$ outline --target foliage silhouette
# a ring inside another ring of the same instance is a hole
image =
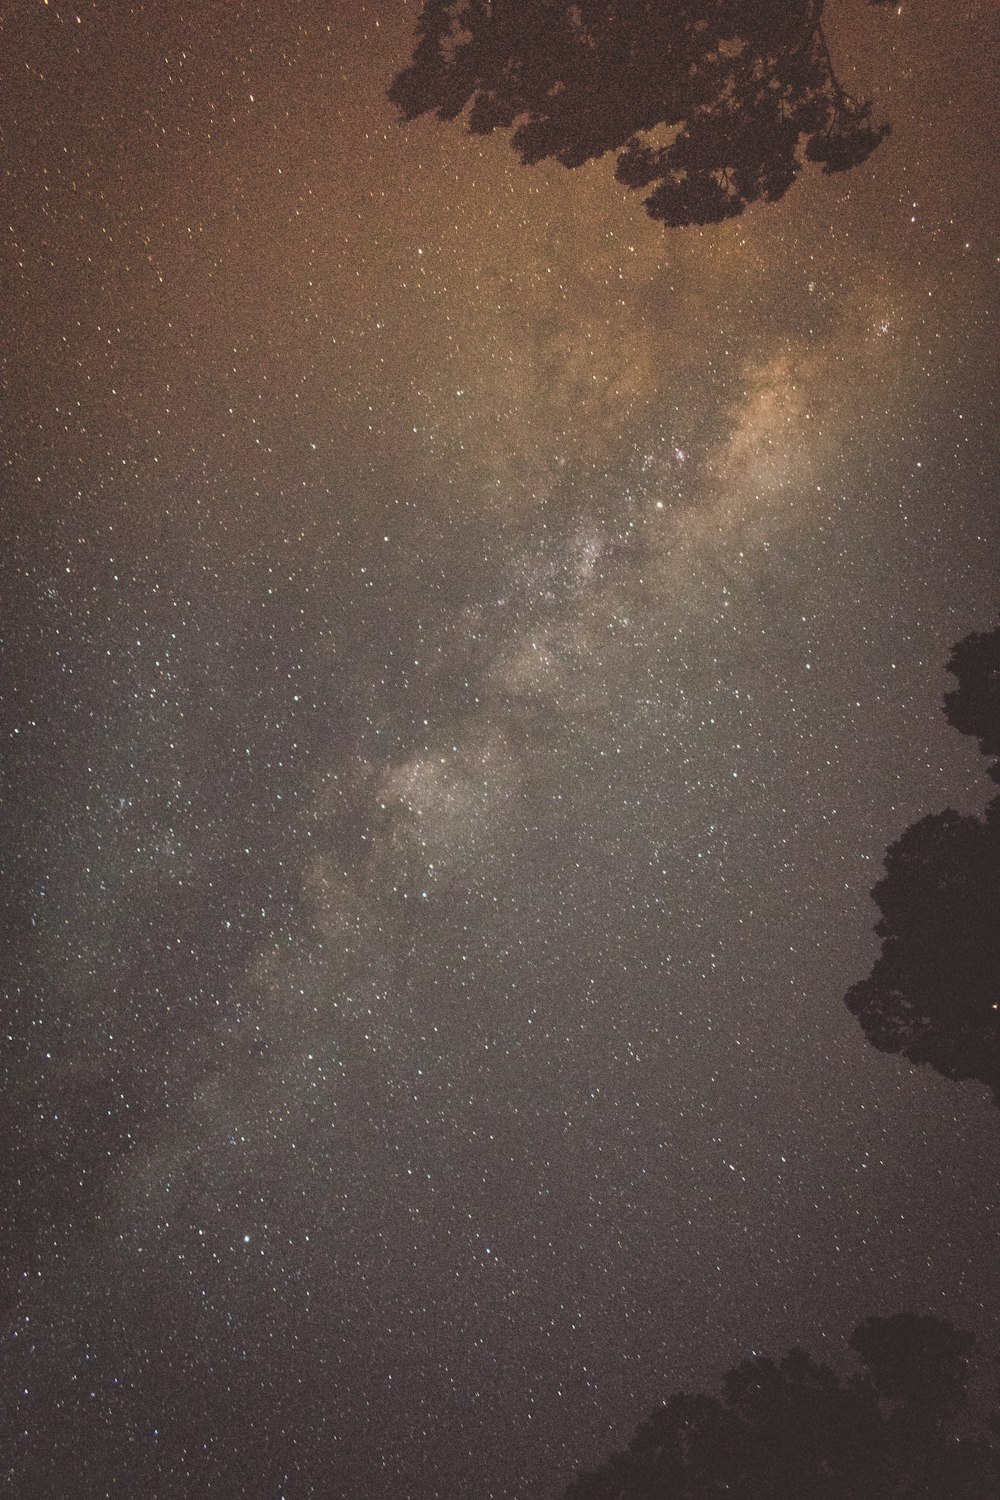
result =
[[[1000,1106],[1000,795],[990,802],[983,817],[947,810],[924,818],[910,827],[886,853],[885,874],[871,892],[881,914],[875,929],[883,945],[869,977],[850,988],[845,1001],[875,1048],[901,1053],[915,1064],[928,1064],[950,1079],[974,1079],[988,1084]],[[955,647],[948,666],[958,679],[958,688],[945,697],[945,713],[954,727],[977,738],[984,753],[1000,757],[1000,628],[990,633],[969,636]],[[1000,780],[1000,760],[987,769],[993,780]]]
[[[994,632],[969,635],[954,647],[948,668],[958,679],[959,687],[945,696],[945,714],[952,726],[962,733],[976,737],[979,741],[981,753],[999,758],[987,773],[995,780],[1000,782],[1000,626]]]
[[[776,1361],[756,1355],[725,1375],[722,1398],[676,1393],[640,1425],[627,1449],[593,1472],[580,1474],[564,1493],[564,1500],[891,1500],[981,1500],[1000,1492],[1000,1450],[980,1431],[967,1409],[968,1362],[975,1340],[937,1317],[901,1313],[889,1318],[870,1318],[856,1329],[850,1342],[863,1370],[843,1379],[798,1348]]]
[[[411,62],[395,79],[388,94],[407,121],[433,111],[440,120],[454,120],[470,105],[467,126],[473,134],[513,127],[512,145],[526,165],[551,157],[571,168],[612,151],[618,153],[616,178],[632,189],[650,189],[644,204],[651,217],[669,226],[720,222],[740,213],[749,203],[781,199],[807,160],[827,173],[844,171],[865,160],[889,131],[888,124],[873,124],[871,102],[851,98],[837,79],[822,27],[823,0],[576,0],[424,0]]]

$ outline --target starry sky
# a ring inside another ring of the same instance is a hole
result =
[[[783,200],[711,229],[663,230],[602,163],[522,167],[505,141],[426,118],[402,127],[385,93],[408,59],[418,8],[337,0],[14,0],[4,11],[3,711],[4,1055],[0,1474],[19,1498],[548,1500],[676,1387],[710,1384],[738,1358],[799,1343],[835,1365],[857,1320],[907,1307],[991,1337],[996,1285],[998,1117],[986,1093],[873,1052],[841,1001],[877,952],[869,893],[888,843],[925,811],[981,809],[991,791],[973,743],[950,730],[939,709],[952,643],[997,621],[995,402],[995,5],[909,0],[897,9],[830,0],[826,27],[842,78],[894,125],[869,162],[837,177],[807,171]]]

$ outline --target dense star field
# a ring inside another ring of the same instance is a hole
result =
[[[952,646],[998,624],[1000,541],[995,433],[996,7],[988,0],[829,1],[823,23],[839,81],[893,127],[856,166],[830,174],[807,164],[787,190],[718,223],[659,223],[608,159],[523,165],[504,127],[485,135],[427,113],[404,123],[389,91],[412,57],[420,6],[343,0],[13,0],[2,15],[5,343],[2,422],[3,1212],[0,1216],[0,1477],[18,1499],[549,1500],[627,1441],[640,1418],[678,1389],[710,1389],[740,1359],[799,1346],[840,1371],[859,1322],[904,1311],[946,1319],[996,1352],[999,1115],[989,1090],[876,1051],[843,1001],[879,952],[870,897],[888,845],[927,812],[980,812],[994,792],[977,749],[940,711]]]

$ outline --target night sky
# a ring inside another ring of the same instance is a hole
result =
[[[409,57],[418,7],[343,0],[11,0],[2,17],[4,192],[2,859],[4,888],[0,1476],[20,1500],[214,1496],[218,1500],[550,1500],[676,1387],[710,1385],[738,1358],[799,1343],[835,1366],[858,1319],[910,1308],[995,1339],[1000,1119],[987,1093],[873,1051],[842,999],[877,953],[870,896],[887,844],[927,811],[981,809],[992,790],[973,742],[950,729],[940,709],[952,644],[997,622],[1000,539],[995,449],[996,7],[987,0],[907,0],[897,9],[830,0],[826,28],[842,78],[892,120],[893,134],[850,173],[805,172],[783,199],[711,228],[664,229],[603,163],[522,167],[506,140],[426,118],[403,126],[385,93]]]

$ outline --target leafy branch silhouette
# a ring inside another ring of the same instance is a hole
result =
[[[903,1053],[912,1063],[929,1065],[951,1080],[974,1079],[987,1083],[1000,1107],[1000,794],[989,803],[983,816],[962,815],[950,809],[924,818],[909,827],[886,852],[885,875],[871,892],[881,914],[875,930],[883,943],[870,975],[850,988],[845,1003],[859,1021],[869,1041],[879,1050]],[[990,633],[969,635],[955,647],[948,665],[959,686],[945,697],[945,714],[954,728],[977,739],[984,754],[1000,757],[1000,626]],[[986,771],[994,781],[1000,781],[1000,758]]]
[[[843,1378],[799,1348],[776,1360],[756,1355],[725,1374],[722,1397],[676,1392],[639,1425],[627,1448],[593,1471],[577,1475],[562,1500],[889,1500],[983,1500],[1000,1486],[1000,1452],[969,1405],[969,1360],[976,1341],[941,1318],[906,1313],[868,1319],[856,1328],[849,1342],[861,1368]]]
[[[739,214],[752,202],[780,200],[808,161],[832,174],[861,164],[890,130],[888,123],[874,124],[871,102],[850,97],[837,78],[822,24],[823,0],[578,0],[573,5],[546,0],[424,0],[412,60],[396,77],[388,93],[406,122],[429,112],[447,122],[467,111],[468,130],[480,134],[511,128],[511,144],[525,165],[552,158],[571,168],[616,151],[616,178],[629,188],[648,191],[644,201],[648,215],[668,226],[717,223]]]

